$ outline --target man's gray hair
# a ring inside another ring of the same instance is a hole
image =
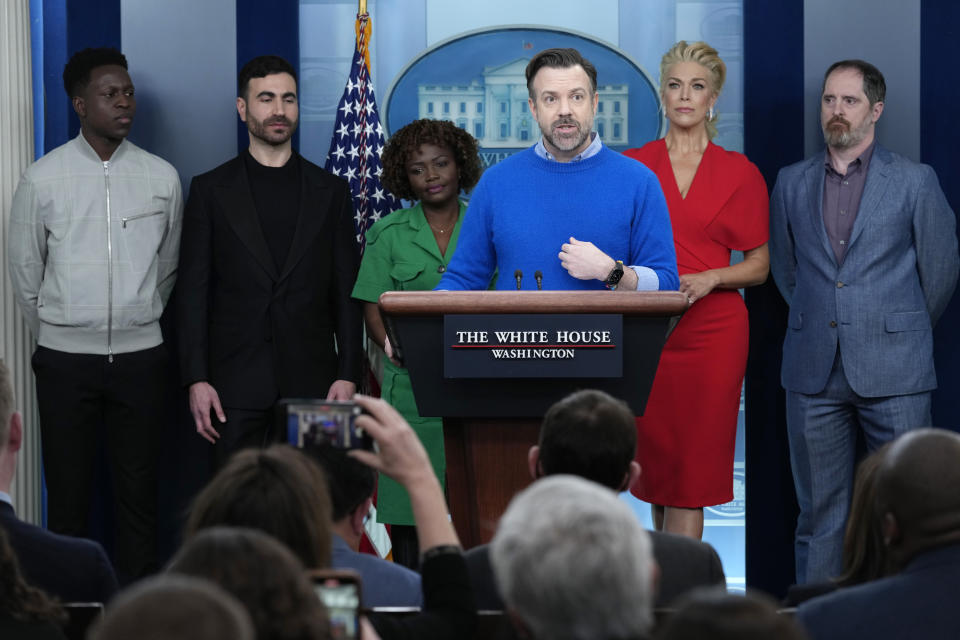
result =
[[[565,640],[624,639],[644,636],[652,626],[654,594],[654,566],[649,535],[641,526],[631,509],[606,488],[576,476],[556,475],[540,479],[513,499],[501,520],[491,546],[491,559],[497,583],[507,605],[526,625],[536,640]]]

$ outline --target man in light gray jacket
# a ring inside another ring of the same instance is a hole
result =
[[[10,272],[15,293],[38,345],[33,357],[39,406],[45,476],[48,490],[48,526],[57,533],[86,536],[98,442],[104,437],[113,478],[117,521],[115,561],[122,582],[156,569],[156,454],[163,410],[166,353],[158,321],[175,281],[183,200],[178,174],[170,164],[126,141],[137,106],[125,56],[115,49],[87,49],[74,54],[63,71],[64,85],[81,124],[80,135],[36,161],[22,176],[13,200],[8,250]]]

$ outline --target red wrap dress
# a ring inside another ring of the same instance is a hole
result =
[[[665,344],[644,416],[637,418],[638,436],[637,459],[643,471],[632,491],[640,499],[655,504],[690,508],[725,503],[733,498],[733,465],[737,419],[748,348],[748,320],[745,306],[739,291],[716,289],[690,306]],[[664,139],[624,153],[644,163],[658,176],[670,213],[680,275],[729,266],[732,250],[747,251],[768,241],[768,192],[759,170],[742,155],[709,143],[685,199],[680,195]]]

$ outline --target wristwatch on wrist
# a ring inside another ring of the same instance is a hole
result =
[[[613,269],[604,281],[607,288],[611,290],[616,290],[620,281],[624,274],[624,266],[622,260],[617,260]]]

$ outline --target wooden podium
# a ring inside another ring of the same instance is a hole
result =
[[[626,401],[637,415],[643,414],[663,345],[687,305],[685,296],[677,292],[541,291],[432,291],[424,292],[386,292],[378,300],[390,340],[409,372],[420,415],[443,417],[447,470],[447,494],[451,515],[465,549],[490,541],[499,519],[513,495],[531,482],[527,464],[527,450],[536,443],[543,414],[553,403],[577,389],[598,388]],[[490,315],[529,314],[614,314],[622,316],[622,375],[618,377],[516,378],[508,374],[498,378],[450,378],[444,376],[444,316],[453,314]]]

